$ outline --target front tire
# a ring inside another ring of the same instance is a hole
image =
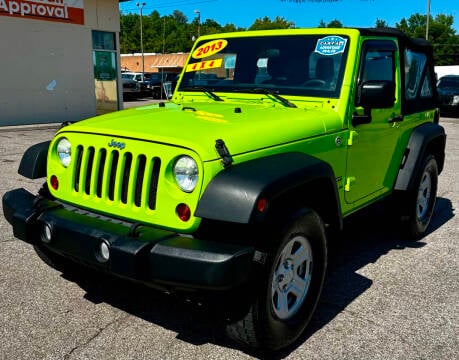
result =
[[[278,350],[292,344],[303,332],[309,322],[316,307],[323,285],[327,261],[327,247],[324,226],[319,216],[313,210],[305,210],[302,215],[293,220],[281,234],[276,246],[272,250],[268,257],[262,281],[249,310],[242,319],[227,325],[227,335],[243,345],[258,349]]]

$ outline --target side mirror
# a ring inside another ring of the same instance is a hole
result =
[[[363,83],[359,86],[357,94],[356,105],[371,109],[372,108],[389,108],[393,106],[395,102],[395,83],[392,81],[383,81],[371,80]]]

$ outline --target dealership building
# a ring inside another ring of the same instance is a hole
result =
[[[120,24],[119,3],[126,0],[0,0],[0,67],[1,71],[0,92],[0,126],[76,121],[106,112],[115,111],[122,107],[122,91],[120,69],[119,38]]]

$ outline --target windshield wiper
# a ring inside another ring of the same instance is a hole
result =
[[[264,88],[256,88],[252,89],[245,89],[240,91],[258,94],[264,94],[272,96],[276,99],[278,100],[284,105],[288,107],[294,108],[298,107],[293,103],[291,102],[287,99],[278,94],[278,92],[275,92],[271,90]]]
[[[182,91],[198,91],[202,92],[207,95],[211,97],[213,100],[218,101],[224,101],[221,97],[216,94],[211,90],[208,89],[204,87],[194,86],[190,86],[192,87],[186,87],[179,89]]]

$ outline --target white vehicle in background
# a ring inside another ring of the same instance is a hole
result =
[[[132,98],[137,98],[147,96],[149,92],[147,85],[148,80],[151,75],[150,73],[146,73],[142,74],[141,72],[122,72],[123,88],[123,99],[125,96],[125,94]],[[124,91],[125,87],[124,84],[127,83],[129,87],[127,92]],[[133,88],[135,84],[135,90]]]
[[[128,100],[135,99],[141,96],[141,87],[139,82],[133,79],[129,76],[125,76],[125,73],[122,73],[123,98],[123,100]]]

